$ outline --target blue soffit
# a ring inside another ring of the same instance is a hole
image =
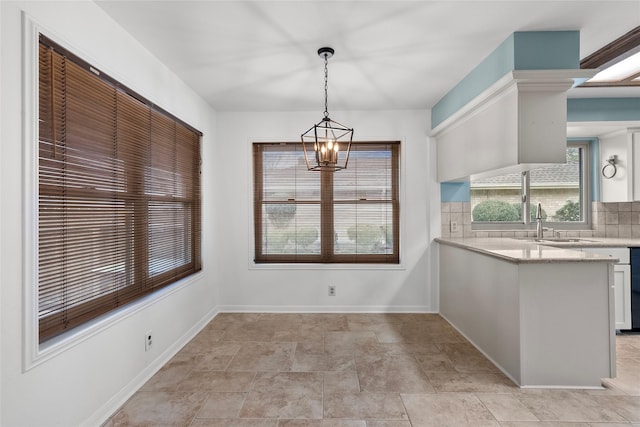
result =
[[[536,31],[534,32],[515,32],[506,39],[433,107],[431,114],[432,129],[441,123],[508,73],[514,70],[547,70],[580,69],[579,52],[580,48],[579,31]]]
[[[567,100],[567,122],[618,121],[640,121],[640,98],[573,98]]]
[[[470,202],[470,182],[466,182],[445,182],[441,183],[441,202]]]

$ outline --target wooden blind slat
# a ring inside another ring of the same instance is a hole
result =
[[[42,36],[39,48],[39,129],[38,296],[40,340],[44,341],[200,270],[200,134],[138,96],[131,96],[115,81],[93,72],[88,65]]]

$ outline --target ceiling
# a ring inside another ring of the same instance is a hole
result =
[[[545,0],[461,1],[355,1],[339,0],[271,1],[267,0],[237,1],[96,0],[97,4],[218,111],[267,111],[324,110],[324,65],[316,52],[321,46],[332,46],[337,52],[329,62],[329,110],[429,109],[514,31],[581,30],[580,58],[585,57],[640,24],[640,0],[566,1]],[[570,90],[570,96],[640,96],[640,88],[588,88]]]

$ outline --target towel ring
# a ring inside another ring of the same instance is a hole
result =
[[[607,163],[603,166],[601,171],[604,178],[606,179],[610,179],[614,177],[616,175],[617,171],[616,160],[616,155],[609,157],[609,159],[607,159]]]

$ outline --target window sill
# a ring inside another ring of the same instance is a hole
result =
[[[406,269],[402,263],[398,264],[365,264],[329,263],[325,264],[319,263],[298,263],[300,264],[293,263],[289,264],[279,263],[255,263],[250,260],[249,269],[252,270],[331,270],[343,270],[347,271],[364,270],[404,270]]]
[[[23,371],[26,372],[43,363],[69,350],[90,338],[95,336],[116,324],[148,308],[190,285],[201,278],[203,273],[200,271],[177,282],[172,285],[163,288],[140,299],[86,323],[47,341],[39,345],[37,334],[25,338],[34,343],[34,352],[25,351],[25,357]]]

